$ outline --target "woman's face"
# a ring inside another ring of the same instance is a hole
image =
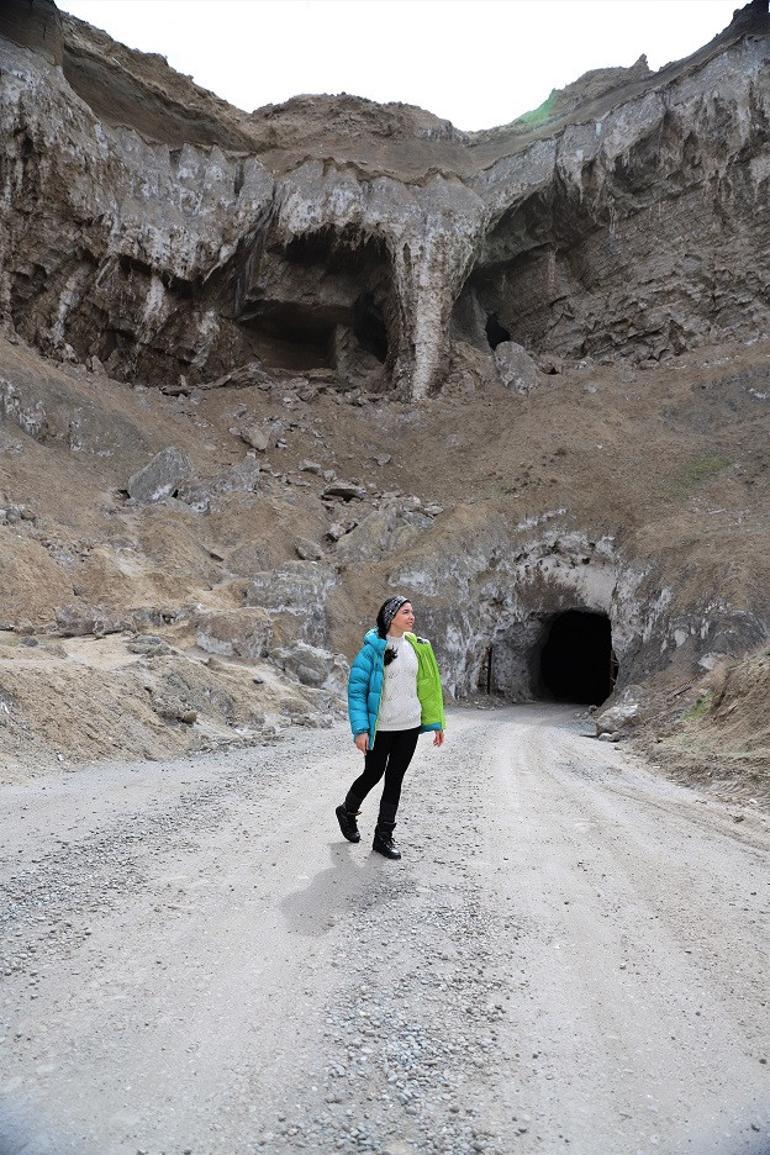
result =
[[[393,619],[391,626],[392,631],[394,626],[397,631],[411,631],[414,625],[415,619],[414,611],[410,602],[405,602],[399,609]]]

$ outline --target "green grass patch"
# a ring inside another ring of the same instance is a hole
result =
[[[677,475],[677,482],[683,490],[690,491],[716,476],[731,464],[731,460],[721,454],[711,454],[695,457],[684,463]]]
[[[682,716],[684,721],[698,721],[707,715],[710,709],[712,701],[712,697],[710,693],[699,696],[696,701]]]

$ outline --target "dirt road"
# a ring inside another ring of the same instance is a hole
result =
[[[0,1017],[0,1155],[245,1155],[253,1153],[530,1153],[756,1155],[770,1151],[769,823],[749,807],[742,810],[657,778],[624,750],[586,738],[588,727],[567,707],[453,712],[446,746],[439,752],[423,737],[407,781],[397,837],[405,856],[396,864],[371,854],[372,802],[362,816],[363,842],[342,842],[331,812],[359,763],[346,731],[299,731],[275,745],[221,757],[82,770],[1,788],[0,849],[3,888]]]

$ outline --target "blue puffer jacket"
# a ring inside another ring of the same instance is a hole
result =
[[[374,744],[384,676],[384,655],[387,643],[374,628],[365,633],[363,646],[352,663],[348,683],[348,711],[353,736],[368,732],[370,750]],[[407,632],[404,637],[413,645],[418,657],[417,691],[423,710],[420,732],[445,730],[445,721],[438,668],[429,642]]]

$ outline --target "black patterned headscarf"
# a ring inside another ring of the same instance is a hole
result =
[[[395,616],[401,607],[411,600],[403,596],[398,595],[389,599],[384,603],[379,612],[377,618],[378,628],[381,637],[385,637]]]

